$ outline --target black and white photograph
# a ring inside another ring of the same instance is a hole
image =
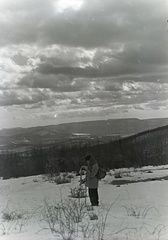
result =
[[[168,0],[151,0],[0,0],[0,240],[168,240],[168,235],[168,46]]]

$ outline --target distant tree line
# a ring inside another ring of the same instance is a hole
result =
[[[53,145],[44,149],[42,145],[33,149],[26,155],[22,156],[18,153],[5,152],[0,155],[0,176],[5,179],[13,177],[15,178],[23,176],[26,176],[42,174],[52,174],[62,172],[74,171],[78,172],[84,161],[84,156],[87,154],[92,154],[97,159],[98,163],[107,169],[111,169],[125,167],[140,167],[150,165],[161,165],[168,164],[168,126],[166,126],[134,135],[123,139],[104,144],[98,144],[93,146],[89,144],[65,146],[66,145]]]

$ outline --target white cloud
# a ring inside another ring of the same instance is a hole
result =
[[[83,5],[83,1],[81,0],[57,0],[54,4],[55,12],[63,13],[65,11],[71,10],[76,11],[80,10],[80,9],[82,6]]]
[[[65,11],[71,10],[76,11],[80,10],[83,4],[83,1],[81,0],[58,0],[56,1],[55,1],[53,5],[54,5],[55,12],[63,13]]]

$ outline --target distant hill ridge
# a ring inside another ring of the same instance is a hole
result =
[[[41,126],[27,128],[23,128],[19,127],[20,128],[4,129],[0,130],[0,137],[9,137],[23,135],[24,135],[25,138],[27,135],[34,135],[45,136],[49,135],[54,134],[60,137],[65,137],[73,134],[74,133],[86,133],[94,135],[101,135],[114,134],[125,135],[134,134],[162,126],[168,125],[168,118],[164,118],[148,119],[141,120],[136,118],[126,118],[124,119],[117,119],[99,120],[95,121],[77,122],[68,123],[55,125]]]

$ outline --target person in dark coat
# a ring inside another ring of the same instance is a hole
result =
[[[90,201],[92,206],[98,206],[99,204],[98,186],[99,182],[98,178],[96,176],[97,172],[98,174],[98,169],[99,169],[97,161],[90,155],[85,156],[86,166],[82,166],[81,169],[85,169],[86,171],[86,178],[85,180],[87,188],[88,186],[88,190]]]

